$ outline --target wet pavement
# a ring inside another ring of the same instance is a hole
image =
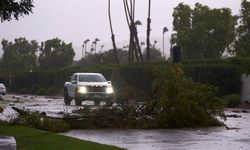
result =
[[[215,149],[222,150],[250,150],[250,110],[244,111],[227,110],[226,114],[230,116],[225,123],[227,127],[196,128],[190,129],[182,129],[174,130],[176,129],[153,130],[72,130],[63,134],[65,135],[85,140],[122,147],[131,150],[211,150]],[[70,114],[74,110],[84,107],[84,106],[79,107],[74,105],[74,101],[70,106],[65,106],[62,97],[47,97],[43,96],[21,95],[8,95],[1,98],[0,105],[5,110],[0,115],[0,120],[10,120],[16,117],[17,113],[10,107],[17,107],[24,110],[44,112],[49,116],[61,117],[65,114]],[[88,101],[83,103],[83,105],[91,105],[94,103],[90,101]]]
[[[12,109],[12,107],[16,107],[23,110],[33,112],[37,112],[35,111],[41,112],[45,112],[47,116],[56,117],[63,117],[64,114],[71,114],[73,110],[76,110],[82,108],[87,105],[94,105],[93,101],[88,101],[82,102],[83,106],[75,106],[75,105],[74,101],[72,101],[70,106],[68,106],[64,105],[64,102],[63,97],[51,96],[44,96],[24,95],[7,95],[5,96],[1,96],[3,100],[0,100],[0,105],[4,110],[0,115],[0,120],[6,120],[8,121],[17,117],[17,115],[18,115],[16,111]]]
[[[180,129],[176,130],[172,129],[154,130],[73,130],[65,133],[65,135],[85,140],[87,140],[105,144],[113,145],[131,150],[250,150],[250,113],[241,113],[241,118],[230,118],[225,122],[228,128],[224,127],[199,128],[189,129]],[[226,112],[227,114],[231,114],[231,112]]]

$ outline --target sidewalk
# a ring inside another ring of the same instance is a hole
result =
[[[1,136],[0,134],[0,150],[16,150],[16,142],[14,137],[5,136]]]

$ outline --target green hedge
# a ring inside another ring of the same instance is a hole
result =
[[[222,65],[216,64],[211,64],[205,65],[207,64],[203,64],[201,65],[184,65],[184,69],[186,76],[192,78],[195,82],[199,82],[208,84],[213,85],[219,88],[219,92],[218,94],[219,96],[228,95],[234,93],[240,94],[242,82],[241,84],[241,75],[237,67],[233,66],[234,65],[220,64]]]
[[[153,80],[153,71],[154,65],[127,65],[123,66],[115,65],[108,66],[96,66],[91,68],[87,68],[71,67],[63,69],[42,71],[34,72],[26,72],[16,73],[11,75],[11,85],[9,85],[9,79],[10,81],[9,75],[0,74],[0,81],[4,82],[8,88],[9,91],[12,92],[30,94],[53,94],[62,92],[65,81],[69,81],[69,76],[76,72],[98,72],[103,73],[107,80],[111,80],[116,90],[116,93],[120,96],[124,96],[124,91],[131,92],[140,94],[137,97],[141,96],[141,94],[149,93],[151,89],[151,84]],[[136,91],[128,91],[132,89]]]
[[[16,73],[11,75],[12,85],[9,85],[9,75],[0,74],[0,82],[3,82],[8,87],[8,91],[13,92],[29,94],[53,95],[57,93],[62,93],[64,82],[68,80],[70,75],[71,75],[75,72],[99,72],[103,74],[109,80],[111,80],[116,90],[117,96],[122,97],[127,96],[138,100],[143,99],[151,94],[152,84],[155,79],[155,68],[160,71],[165,67],[173,69],[172,64],[168,63],[154,63],[150,64],[144,64],[122,65],[107,65],[97,66],[86,68],[74,67],[70,67],[62,69],[42,71],[32,72],[24,72]],[[210,60],[207,60],[200,63],[196,62],[184,62],[183,68],[186,76],[190,78],[194,81],[213,85],[219,88],[218,96],[228,95],[234,93],[239,94],[241,89],[240,70],[237,66],[239,60],[227,60],[222,63],[218,60],[213,64],[205,64],[214,62]]]
[[[250,57],[228,57],[230,58],[222,59],[210,59],[194,60],[184,60],[182,63],[185,65],[191,66],[202,65],[228,65],[233,66],[242,74],[250,74]]]
[[[9,75],[3,74],[0,75],[0,82],[2,81],[7,87],[8,91],[11,92],[19,93],[32,94],[49,94],[53,95],[57,93],[59,93],[65,82],[73,72],[77,71],[78,69],[77,69],[73,67],[69,68],[54,70],[43,71],[33,72],[22,72]],[[11,83],[10,85],[10,81],[11,79]]]
[[[235,66],[239,71],[241,74],[250,74],[250,57],[243,58],[235,57],[231,57],[233,58],[229,58],[225,60],[225,63],[231,65]]]
[[[237,107],[240,103],[240,99],[241,99],[240,95],[236,94],[229,94],[231,95],[227,95],[221,98],[223,98],[223,101],[226,107],[231,108]]]

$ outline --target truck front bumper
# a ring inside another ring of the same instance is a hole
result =
[[[114,100],[114,94],[100,93],[87,93],[81,94],[83,93],[79,93],[76,95],[78,100],[79,99],[80,99],[84,101],[85,100],[105,100],[103,101],[110,100]]]

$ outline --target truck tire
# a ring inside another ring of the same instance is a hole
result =
[[[66,89],[64,89],[64,101],[65,105],[70,105],[71,101],[71,99],[68,95],[68,90]]]
[[[81,98],[80,97],[77,92],[78,90],[78,88],[76,88],[75,91],[75,102],[76,106],[81,106],[82,102]]]
[[[99,106],[101,101],[102,100],[94,100],[94,104],[95,106]]]
[[[81,106],[82,102],[80,98],[76,97],[75,100],[76,107],[77,106]]]

